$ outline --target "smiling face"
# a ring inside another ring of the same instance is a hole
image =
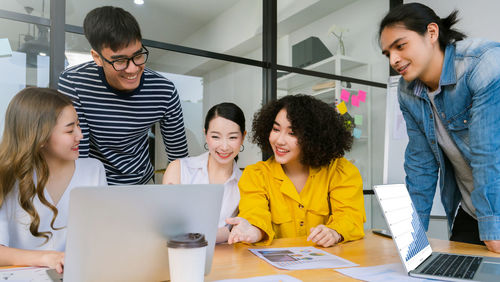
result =
[[[383,54],[389,58],[389,63],[394,70],[403,76],[406,81],[412,81],[418,78],[424,81],[429,79],[428,77],[431,72],[434,76],[435,71],[430,67],[435,56],[435,52],[439,50],[439,44],[437,41],[436,28],[435,24],[430,24],[427,31],[423,36],[406,28],[402,25],[386,26],[381,33],[380,42]]]
[[[91,50],[91,53],[96,64],[103,67],[106,80],[110,86],[119,91],[132,91],[139,87],[142,74],[143,74],[145,65],[136,66],[132,61],[129,61],[128,67],[125,69],[120,71],[116,71],[111,64],[105,61],[95,50]],[[137,40],[126,47],[115,52],[108,47],[102,48],[101,55],[109,61],[113,61],[119,59],[125,59],[130,58],[143,51],[142,44],[141,42]]]
[[[273,127],[269,135],[269,142],[272,148],[274,154],[275,160],[279,163],[283,165],[292,164],[300,162],[301,149],[298,143],[298,140],[293,131],[292,126],[290,122],[287,117],[287,113],[286,109],[282,109],[277,115],[274,121]]]
[[[74,161],[79,157],[78,146],[83,136],[80,128],[77,114],[73,106],[66,106],[61,112],[53,129],[48,142],[44,145],[43,150],[44,157],[49,161],[51,160],[62,161]]]
[[[209,123],[208,129],[205,133],[206,141],[211,158],[212,158],[221,164],[225,164],[232,163],[234,159],[238,154],[243,143],[244,137],[238,124],[228,119],[216,115]]]

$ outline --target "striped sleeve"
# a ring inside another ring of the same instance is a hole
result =
[[[83,137],[80,141],[79,150],[80,158],[85,158],[89,157],[89,129],[87,121],[81,105],[79,97],[73,85],[73,83],[69,76],[68,72],[63,72],[59,77],[58,87],[58,91],[63,94],[67,96],[72,100],[73,104],[78,116]]]
[[[170,162],[176,159],[184,158],[188,156],[188,150],[183,117],[182,109],[177,89],[174,88],[168,103],[165,115],[160,122],[160,127],[167,156]]]

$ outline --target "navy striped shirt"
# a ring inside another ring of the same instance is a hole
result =
[[[168,159],[173,160],[187,156],[188,152],[181,105],[177,90],[172,82],[153,71],[145,68],[139,87],[131,92],[121,92],[111,87],[106,81],[102,67],[97,66],[94,62],[89,62],[67,69],[60,74],[58,90],[71,98],[78,114],[83,136],[79,146],[80,158],[90,157],[98,159],[104,164],[109,185],[143,184],[148,182],[154,174],[149,155],[148,132],[152,125],[159,121]]]

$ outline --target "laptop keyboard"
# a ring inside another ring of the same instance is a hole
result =
[[[474,275],[479,267],[482,260],[482,257],[475,257],[459,255],[447,254],[438,254],[423,270],[421,273],[425,274],[456,278],[467,279],[472,279]]]

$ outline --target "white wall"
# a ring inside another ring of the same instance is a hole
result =
[[[431,0],[427,0],[413,1],[405,0],[404,3],[418,2],[428,6],[434,10],[439,17],[443,18],[447,16],[455,9],[459,11],[458,17],[459,15],[460,21],[455,25],[458,29],[466,33],[470,37],[481,37],[496,41],[500,41],[500,34],[497,29],[500,25],[500,17],[497,15],[500,10],[500,1],[496,0],[476,0],[472,1],[468,0],[443,0],[439,1]]]
[[[384,60],[383,56],[381,56],[377,38],[377,24],[387,11],[389,6],[387,0],[359,0],[341,9],[315,21],[291,33],[289,41],[290,47],[308,37],[315,36],[319,38],[332,53],[335,53],[337,46],[337,39],[328,32],[331,26],[334,24],[350,29],[345,35],[344,43],[347,55],[363,61],[372,63]],[[291,63],[291,56],[289,61]]]
[[[254,67],[233,63],[229,63],[208,73],[204,77],[204,86],[203,111],[204,115],[214,105],[223,102],[232,102],[238,105],[244,111],[246,122],[246,131],[250,133],[254,113],[261,107],[262,101],[262,72],[261,68]],[[261,154],[260,149],[249,141],[249,133],[244,142],[245,150],[239,154],[238,166],[242,168],[261,160]],[[260,49],[253,52],[260,52]],[[249,54],[250,56],[255,54]]]

